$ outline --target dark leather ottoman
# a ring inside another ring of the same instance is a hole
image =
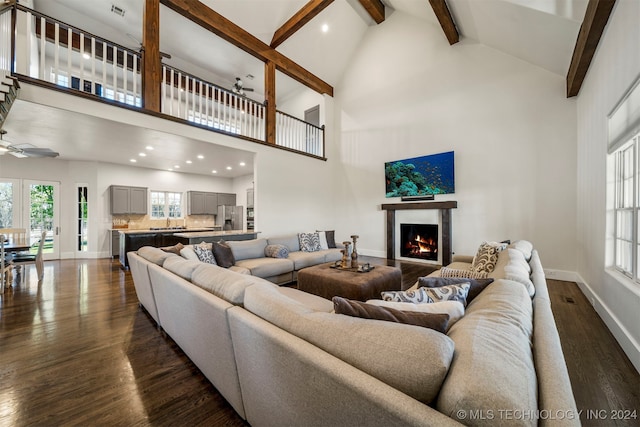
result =
[[[297,277],[299,289],[331,300],[333,296],[339,296],[350,299],[364,301],[371,299],[381,299],[381,291],[397,290],[401,289],[402,274],[400,268],[376,265],[374,269],[365,273],[361,273],[331,268],[332,262],[301,269],[298,273]]]

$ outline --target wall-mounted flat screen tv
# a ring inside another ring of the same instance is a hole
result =
[[[386,198],[408,196],[421,196],[443,194],[450,194],[455,192],[454,171],[454,151],[389,162],[385,163],[386,193]]]

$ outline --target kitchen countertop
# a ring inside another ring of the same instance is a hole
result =
[[[174,233],[174,236],[177,237],[189,239],[201,237],[231,236],[244,235],[252,235],[260,233],[253,230],[236,230],[214,231],[205,231],[195,232],[188,230],[185,232]]]
[[[181,228],[171,229],[112,229],[113,231],[117,231],[124,234],[137,234],[154,233],[152,232],[161,233],[175,233],[189,232],[211,232],[215,231],[214,227],[194,227],[196,228],[179,229]],[[215,228],[222,228],[220,226]]]

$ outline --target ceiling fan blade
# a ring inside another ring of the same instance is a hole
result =
[[[23,154],[28,157],[40,158],[43,157],[58,157],[59,153],[52,150],[48,148],[25,148],[23,149],[19,149],[19,153]]]

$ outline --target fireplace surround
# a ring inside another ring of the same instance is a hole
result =
[[[457,208],[457,201],[436,201],[432,202],[406,203],[382,204],[381,209],[386,211],[386,239],[387,259],[395,260],[395,231],[395,214],[397,210],[422,210],[437,209],[439,212],[441,232],[441,237],[440,246],[442,265],[447,265],[451,263],[452,254],[451,237],[451,209]]]

